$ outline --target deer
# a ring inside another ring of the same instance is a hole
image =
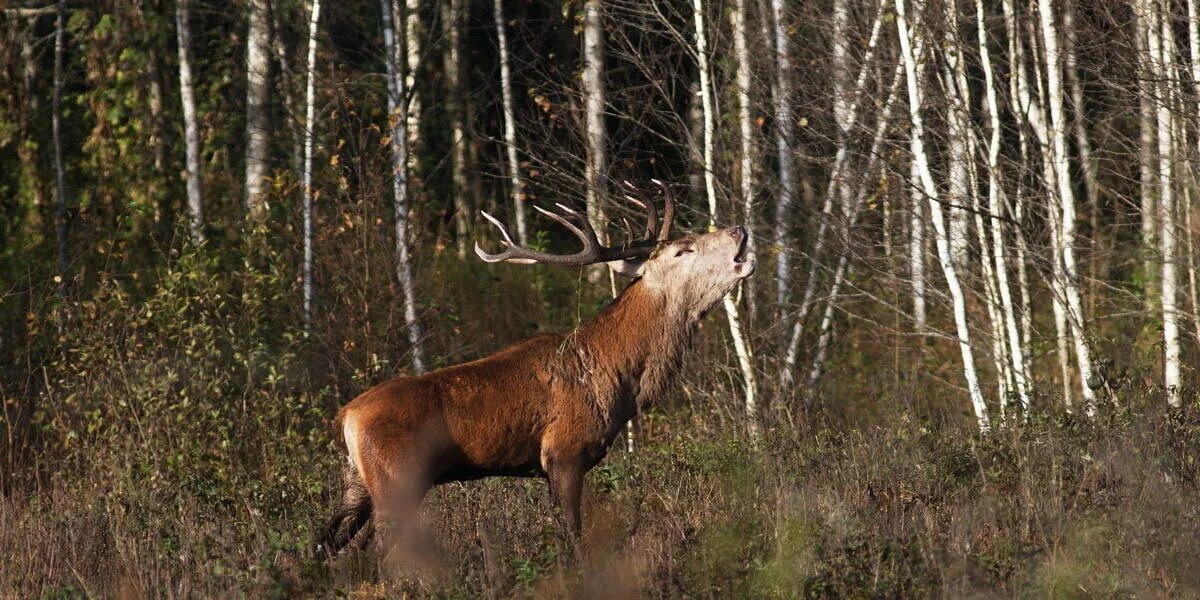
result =
[[[602,264],[632,278],[623,291],[595,316],[567,333],[539,335],[480,359],[414,376],[400,376],[368,389],[341,408],[334,422],[347,448],[341,500],[320,536],[316,554],[319,559],[330,560],[358,537],[360,549],[367,547],[378,523],[388,527],[417,512],[429,489],[440,484],[495,476],[544,477],[566,537],[577,542],[582,535],[581,498],[585,475],[602,460],[620,432],[639,410],[663,396],[679,371],[690,342],[703,317],[756,268],[754,256],[747,249],[748,231],[740,226],[670,239],[674,209],[670,187],[653,179],[662,192],[664,211],[660,226],[654,202],[630,183],[628,200],[646,212],[645,237],[618,245],[602,245],[587,215],[558,203],[556,212],[534,207],[577,237],[583,248],[573,254],[550,254],[516,244],[503,224],[485,211],[482,215],[499,230],[504,249],[488,254],[476,241],[475,252],[486,263],[542,264],[575,267]]]

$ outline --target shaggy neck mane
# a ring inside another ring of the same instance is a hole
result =
[[[600,414],[611,414],[618,399],[632,396],[640,407],[659,398],[665,391],[679,368],[684,350],[698,320],[698,315],[691,315],[684,304],[638,279],[625,289],[615,300],[593,319],[566,336],[564,347],[575,350],[562,353],[562,368],[592,394]]]

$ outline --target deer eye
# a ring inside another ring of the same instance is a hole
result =
[[[683,248],[681,249],[680,249],[676,252],[675,257],[679,257],[686,253],[692,253],[694,250],[690,248]]]

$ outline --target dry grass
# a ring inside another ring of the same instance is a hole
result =
[[[140,297],[119,286],[101,287],[45,361],[38,393],[6,397],[4,469],[0,474],[0,597],[592,597],[1188,597],[1200,595],[1200,575],[1192,566],[1200,551],[1200,506],[1195,501],[1200,470],[1200,412],[1160,412],[1161,398],[1125,379],[1118,392],[1125,407],[1088,422],[1052,410],[980,439],[957,393],[906,375],[896,395],[861,392],[887,373],[891,349],[872,351],[872,341],[846,337],[833,362],[876,375],[851,381],[833,372],[825,387],[845,392],[803,420],[768,414],[766,436],[756,449],[740,432],[729,357],[718,327],[706,327],[676,394],[644,418],[636,452],[616,450],[589,476],[582,555],[576,560],[562,538],[543,481],[500,479],[444,486],[431,494],[422,516],[429,540],[417,572],[377,548],[323,565],[306,559],[315,531],[335,500],[341,451],[330,435],[329,420],[340,401],[390,373],[404,358],[381,350],[375,331],[393,331],[395,315],[340,312],[307,340],[284,325],[292,312],[289,279],[265,268],[231,281],[221,263],[189,264],[186,258]],[[500,270],[498,282],[450,263],[428,280],[458,282],[426,291],[440,309],[433,353],[451,361],[526,335],[539,323],[565,326],[592,309],[586,297],[569,310],[578,282]],[[527,315],[519,320],[465,318],[482,297],[497,315]],[[524,297],[556,299],[526,306]],[[941,363],[934,349],[923,360]]]

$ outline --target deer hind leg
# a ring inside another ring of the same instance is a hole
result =
[[[372,520],[373,510],[373,503],[370,495],[356,468],[348,463],[343,470],[343,485],[341,501],[326,525],[316,550],[317,558],[324,560],[332,559]],[[368,541],[374,527],[369,527],[363,536]]]

